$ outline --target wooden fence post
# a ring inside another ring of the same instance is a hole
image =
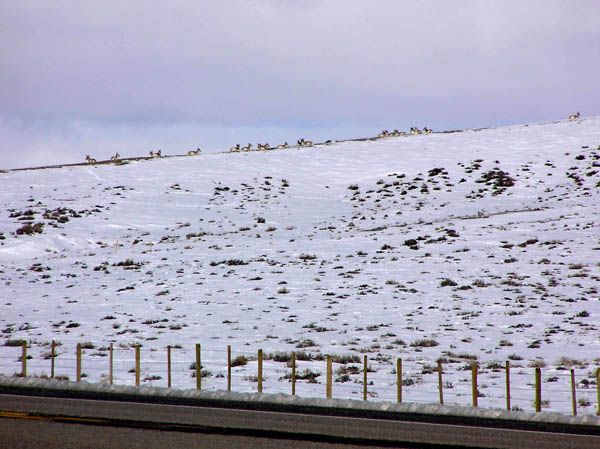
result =
[[[263,385],[262,381],[263,375],[263,350],[259,348],[258,353],[258,392],[261,393],[263,392]]]
[[[76,380],[77,382],[81,381],[81,376],[82,356],[82,350],[81,345],[79,342],[76,346]]]
[[[328,399],[332,397],[332,359],[330,355],[327,355],[326,362],[326,396]]]
[[[597,408],[596,415],[600,417],[600,368],[596,368],[596,379],[597,399]]]
[[[51,370],[50,377],[52,380],[55,376],[55,354],[56,342],[53,340],[52,339],[51,346]]]
[[[600,368],[596,368],[596,378],[597,398],[597,413],[596,411],[597,416],[600,416]]]
[[[113,356],[114,346],[113,348],[113,343],[110,343],[109,348],[109,384],[112,385],[113,383],[113,363],[114,361]]]
[[[292,396],[295,396],[296,392],[296,353],[292,352],[291,358],[292,368],[291,366],[292,371],[291,375],[292,389],[292,393],[291,391]]]
[[[171,388],[172,379],[171,376],[171,347],[169,344],[167,347],[167,388]]]
[[[140,374],[141,362],[140,357],[141,359],[141,348],[139,344],[138,343],[135,347],[135,384],[136,386],[140,386]]]
[[[231,345],[228,345],[227,348],[227,391],[231,391]]]
[[[506,406],[508,411],[512,410],[511,409],[511,398],[510,377],[510,362],[506,361],[505,365],[506,373]]]
[[[541,412],[542,407],[541,406],[541,368],[536,366],[535,371],[535,411],[537,412]]]
[[[573,416],[577,416],[577,407],[576,392],[575,373],[573,368],[572,367],[570,371],[571,383],[571,388],[572,404],[572,408]]]
[[[202,369],[201,360],[201,345],[196,343],[195,347],[196,365],[195,364],[196,378],[196,389],[201,390],[202,386],[202,381],[201,383],[202,376],[201,367]]]
[[[478,367],[477,362],[472,362],[471,371],[472,369],[472,406],[474,407],[478,407]]]
[[[363,364],[363,400],[366,401],[367,399],[367,368],[368,370],[367,363],[367,355],[364,355]]]
[[[21,347],[22,345],[22,353],[21,357],[22,367],[21,374],[22,378],[27,376],[27,342],[23,341]]]
[[[402,402],[402,390],[403,384],[402,363],[402,359],[398,357],[396,366],[397,376],[397,381],[396,379],[397,386],[397,402],[400,403]]]
[[[439,402],[442,406],[444,404],[443,391],[443,387],[442,366],[442,361],[438,359],[438,378],[439,398]]]

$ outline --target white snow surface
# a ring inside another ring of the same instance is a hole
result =
[[[291,351],[303,351],[312,359],[298,361],[298,373],[316,376],[316,383],[300,380],[298,395],[324,397],[325,353],[347,357],[335,360],[334,398],[362,398],[362,356],[369,356],[369,401],[394,401],[396,396],[396,358],[403,358],[404,400],[409,403],[438,402],[436,359],[444,361],[444,404],[471,404],[471,360],[479,363],[479,407],[505,406],[504,362],[511,360],[512,406],[532,411],[534,366],[542,366],[544,410],[571,413],[570,368],[576,371],[578,414],[595,414],[595,369],[600,363],[600,215],[600,116],[581,120],[414,136],[260,152],[211,154],[108,165],[0,172],[0,331],[5,345],[0,347],[0,372],[10,375],[21,370],[19,338],[30,341],[28,371],[33,375],[49,374],[49,341],[58,340],[57,375],[75,377],[75,344],[84,343],[83,370],[90,382],[106,381],[109,342],[115,345],[115,383],[132,385],[133,345],[142,344],[142,384],[166,386],[166,346],[173,346],[173,386],[193,388],[194,343],[202,343],[203,385],[210,390],[226,388],[226,345],[232,345],[233,357],[244,355],[249,363],[233,368],[233,391],[256,392],[257,348],[271,354],[265,362],[265,393],[290,392],[289,369],[284,360]],[[43,233],[16,234],[27,223],[43,223]]]

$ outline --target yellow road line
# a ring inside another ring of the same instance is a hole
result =
[[[48,415],[35,415],[22,412],[10,412],[0,411],[0,418],[21,419],[29,420],[52,421],[58,421],[65,422],[65,421],[77,423],[77,422],[84,423],[94,423],[103,424],[108,422],[107,420],[101,419],[86,418],[76,417],[60,416]]]

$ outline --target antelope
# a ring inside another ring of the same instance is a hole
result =
[[[111,156],[110,160],[116,162],[120,160],[120,155],[117,151],[114,156]]]
[[[423,133],[425,134],[429,134],[432,133],[432,130],[427,127],[424,127],[423,129]]]
[[[252,144],[250,143],[248,143],[248,145],[240,148],[242,149],[240,150],[245,151],[250,151],[252,147]]]
[[[377,137],[379,138],[388,137],[390,134],[388,130],[386,129],[385,129],[380,132]]]
[[[284,149],[288,148],[289,145],[288,145],[287,141],[282,144],[277,145],[276,149]]]
[[[572,121],[578,120],[580,117],[580,112],[578,112],[569,116],[569,120]]]
[[[258,143],[257,145],[257,149],[260,150],[268,150],[270,147],[271,146],[267,143],[263,144]]]
[[[232,152],[239,152],[241,148],[240,149],[240,145],[239,143],[235,145],[236,146],[231,147],[229,151]]]
[[[410,132],[413,135],[421,134],[421,131],[417,128],[419,127],[411,127]]]
[[[303,138],[302,138],[297,141],[297,142],[299,146],[304,147],[311,147],[313,146],[313,142],[312,141],[308,141]]]
[[[197,150],[191,150],[187,152],[188,157],[189,156],[193,156],[198,155],[201,153],[201,149],[199,148],[195,149]]]
[[[86,155],[85,159],[87,163],[91,164],[95,164],[97,163],[96,159],[93,158],[88,155]]]
[[[150,157],[154,158],[158,158],[162,157],[161,152],[161,150],[157,150],[159,151],[150,151],[149,153]]]

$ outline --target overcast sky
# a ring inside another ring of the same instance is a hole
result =
[[[431,127],[436,130],[499,125],[560,119],[578,110],[584,115],[600,115],[600,0],[483,1],[251,0],[192,1],[188,0],[0,0],[0,168],[80,161],[86,153],[100,159],[118,151],[125,156],[141,155],[159,147],[167,154],[180,153],[199,146],[214,151],[239,143],[266,141],[275,144],[283,140],[355,137],[375,134],[383,128]]]

